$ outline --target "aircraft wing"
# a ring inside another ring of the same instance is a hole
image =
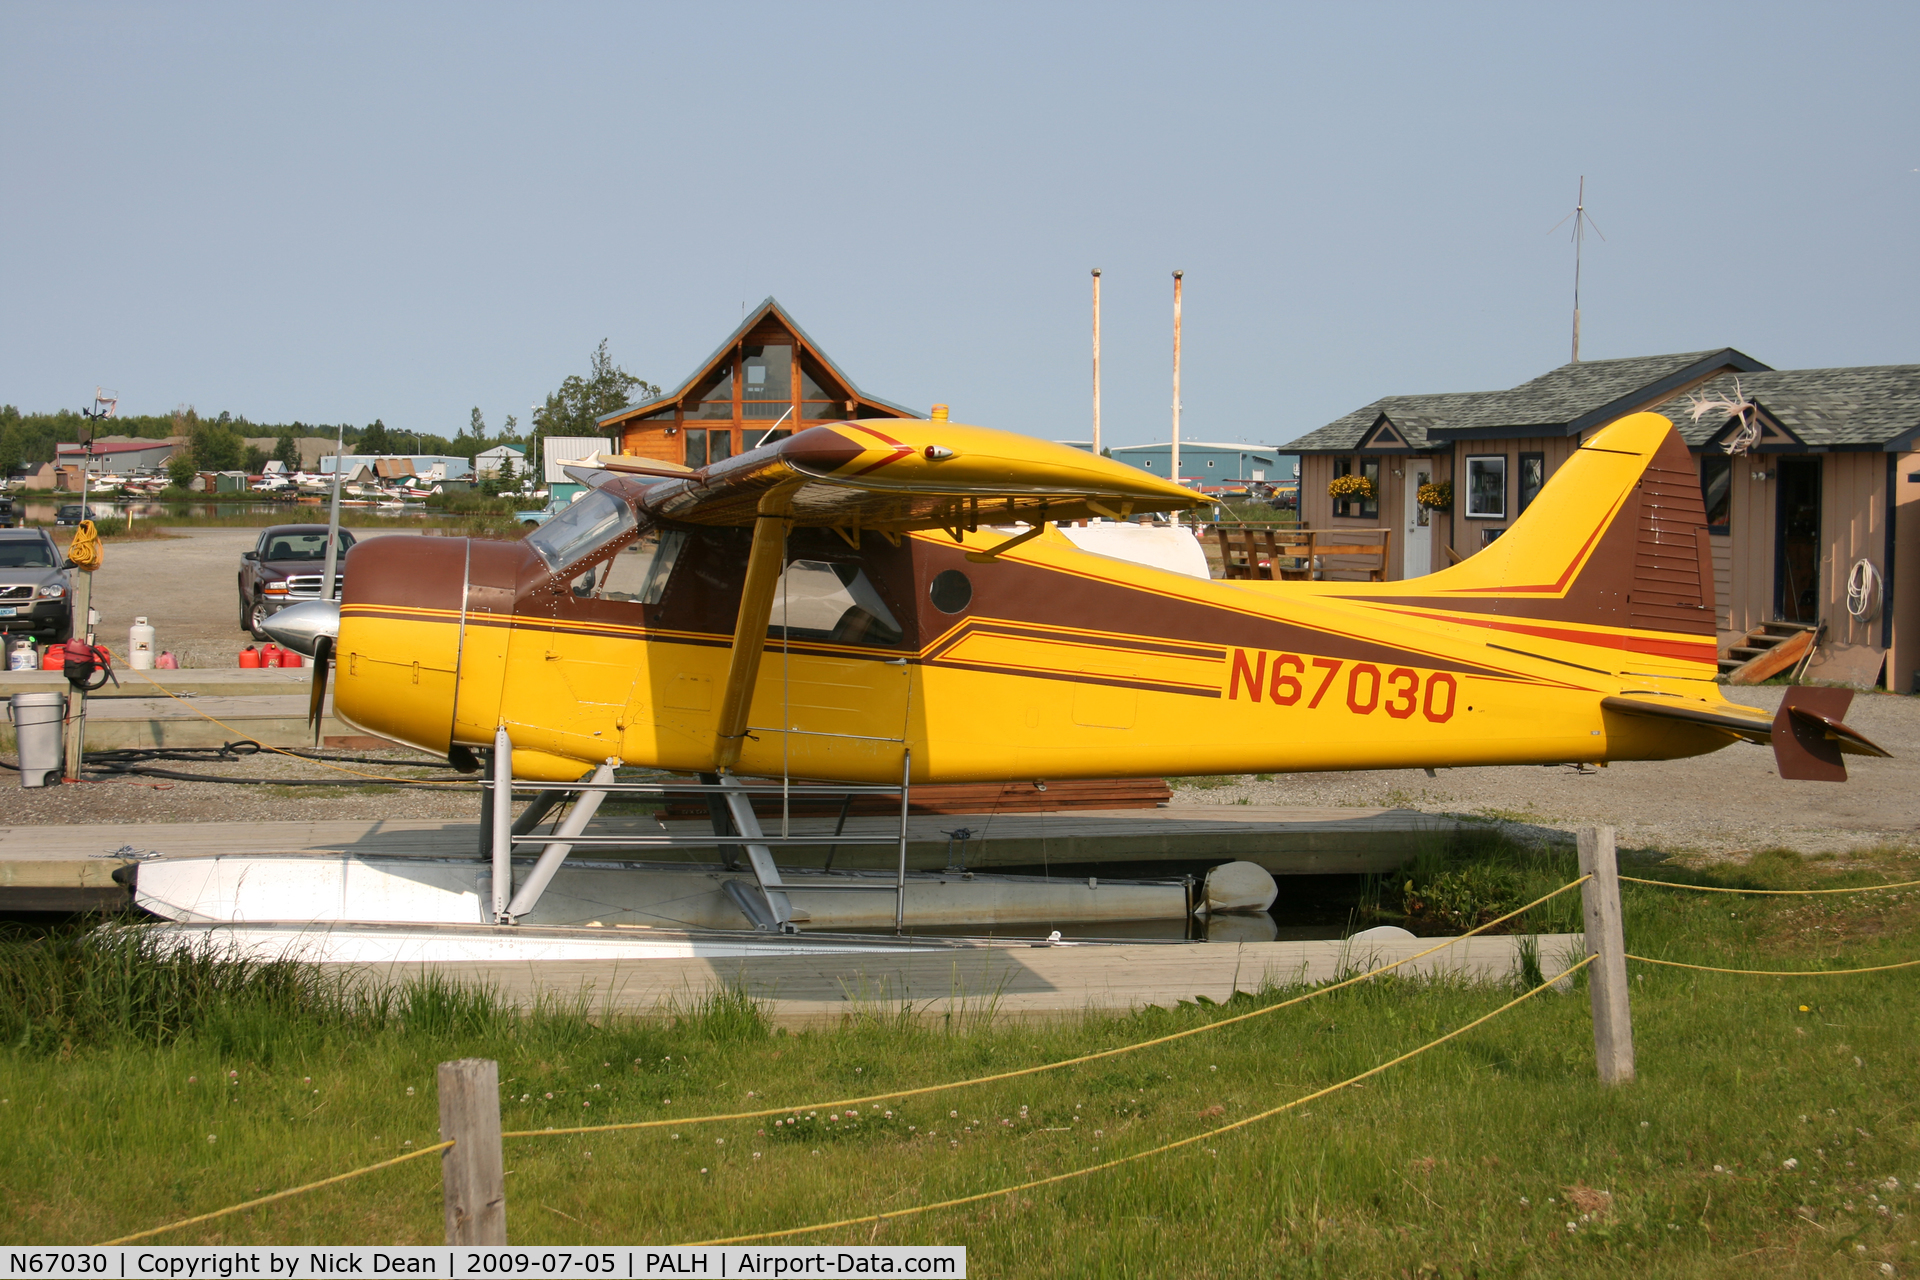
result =
[[[878,419],[820,426],[687,475],[649,484],[638,494],[641,504],[660,518],[697,524],[748,526],[760,515],[780,515],[800,526],[866,529],[890,533],[928,529],[973,530],[980,526],[1126,516],[1209,506],[1210,499],[1134,467],[1067,446],[1018,434],[942,421]],[[649,460],[613,458],[603,462],[607,471],[648,478],[662,476],[665,468]]]

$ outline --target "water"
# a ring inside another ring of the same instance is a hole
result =
[[[143,500],[94,499],[87,503],[99,519],[115,519],[124,522],[130,508],[136,520],[164,517],[193,519],[248,514],[272,514],[282,516],[290,523],[325,523],[327,503],[261,502],[210,502],[166,503]],[[44,501],[15,499],[15,511],[26,520],[52,523],[61,506],[77,505],[77,494]],[[403,508],[381,508],[349,500],[342,503],[343,511],[359,512],[376,511],[383,516],[440,514],[422,506],[413,505]]]

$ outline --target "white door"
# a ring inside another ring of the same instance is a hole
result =
[[[1410,464],[1405,488],[1405,531],[1403,541],[1403,579],[1423,576],[1430,572],[1432,563],[1431,528],[1432,511],[1418,503],[1418,488],[1431,482],[1431,464],[1421,466]]]

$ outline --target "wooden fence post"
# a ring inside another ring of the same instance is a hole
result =
[[[1580,873],[1591,877],[1581,886],[1587,949],[1599,957],[1588,967],[1598,1078],[1605,1085],[1632,1083],[1635,1072],[1619,881],[1617,875],[1615,832],[1612,827],[1582,828],[1577,837]]]
[[[445,1238],[448,1245],[507,1245],[507,1238],[502,1144],[497,1061],[481,1059],[465,1059],[438,1064],[438,1081],[441,1139],[453,1139],[456,1145],[443,1152],[443,1179]]]

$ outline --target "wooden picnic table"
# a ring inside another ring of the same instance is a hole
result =
[[[1317,565],[1323,578],[1330,569],[1348,568],[1366,573],[1370,581],[1384,581],[1389,559],[1392,529],[1313,529],[1215,525],[1214,530],[1221,547],[1223,577],[1230,579],[1309,580]],[[1369,565],[1331,566],[1324,562],[1327,557],[1377,557],[1377,562]],[[1283,565],[1283,559],[1297,562]],[[1240,558],[1236,559],[1236,541]]]

